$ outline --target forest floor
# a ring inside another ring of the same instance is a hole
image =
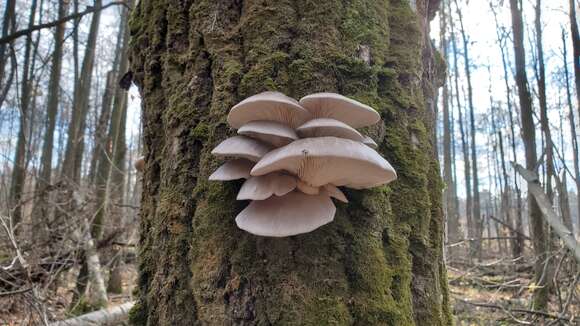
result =
[[[457,325],[580,325],[580,308],[577,295],[580,291],[580,284],[576,283],[574,291],[570,291],[570,285],[574,282],[570,279],[564,284],[558,284],[560,292],[553,296],[549,308],[550,313],[542,313],[535,311],[531,308],[534,286],[531,267],[524,266],[515,270],[514,264],[508,265],[502,264],[501,259],[477,264],[473,266],[463,266],[459,268],[448,265],[448,272],[449,288],[453,312]],[[575,292],[572,299],[567,306],[566,302],[570,292]],[[561,316],[556,312],[564,310],[563,306],[567,312]]]
[[[554,295],[550,307],[551,313],[544,316],[532,311],[530,307],[534,285],[532,278],[531,266],[522,264],[516,269],[514,264],[500,259],[474,264],[467,264],[461,263],[448,266],[449,288],[453,313],[456,319],[456,325],[580,325],[580,305],[577,297],[573,299],[566,309],[566,318],[559,319],[557,311],[562,311],[561,305],[565,305],[570,285],[574,283],[570,280],[561,283],[562,293]],[[39,325],[38,320],[29,319],[29,315],[37,315],[30,309],[35,309],[31,303],[30,299],[24,296],[9,297],[0,297],[0,325]],[[76,313],[71,313],[69,307],[74,287],[75,271],[71,271],[61,282],[69,284],[53,296],[45,299],[45,307],[52,320],[63,320],[84,313],[77,307]],[[137,274],[133,265],[125,265],[123,276],[124,280],[123,294],[109,295],[109,308],[134,300],[133,292]],[[580,293],[580,284],[576,283],[575,294]]]

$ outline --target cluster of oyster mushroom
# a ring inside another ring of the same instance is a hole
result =
[[[396,172],[386,160],[374,150],[376,144],[369,136],[364,136],[355,129],[375,124],[380,120],[379,114],[371,107],[338,94],[330,93],[317,93],[303,97],[299,102],[278,92],[264,92],[245,99],[230,110],[227,120],[230,126],[237,130],[238,135],[224,140],[211,153],[219,157],[235,158],[220,166],[208,180],[223,181],[246,179],[237,196],[237,200],[251,200],[250,204],[235,218],[238,227],[255,235],[275,237],[284,237],[310,232],[332,221],[336,210],[331,198],[347,203],[347,199],[338,186],[361,189],[387,184],[396,179]]]

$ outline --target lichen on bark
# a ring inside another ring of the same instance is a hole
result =
[[[424,66],[435,62],[427,48],[425,18],[429,11],[412,11],[407,0],[302,1],[194,1],[141,0],[131,19],[131,66],[143,98],[143,120],[146,169],[144,173],[139,261],[138,301],[131,314],[133,324],[154,325],[371,325],[451,325],[442,252],[441,182],[432,140],[433,116],[428,104],[431,79]],[[277,90],[296,98],[319,91],[339,92],[375,107],[383,117],[379,126],[365,130],[379,141],[379,151],[394,165],[400,178],[391,185],[369,190],[345,190],[350,204],[338,203],[335,221],[309,234],[279,239],[257,237],[237,229],[233,218],[248,204],[234,200],[242,182],[212,183],[206,179],[222,162],[209,154],[212,148],[232,133],[225,120],[229,108],[244,98],[264,90]],[[360,48],[370,49],[370,56],[360,57]]]

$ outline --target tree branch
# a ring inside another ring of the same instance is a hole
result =
[[[69,15],[55,21],[50,22],[41,24],[35,25],[29,28],[17,31],[11,34],[4,37],[0,38],[0,44],[4,44],[9,43],[18,38],[23,36],[28,35],[34,32],[42,29],[54,27],[60,24],[64,23],[68,21],[77,19],[89,14],[105,9],[109,7],[120,5],[127,6],[126,1],[114,1],[98,8],[94,7],[89,7],[84,11]]]
[[[578,263],[580,263],[580,246],[574,238],[573,233],[567,229],[555,212],[552,210],[552,206],[546,195],[541,187],[537,176],[532,172],[526,169],[522,166],[516,163],[512,163],[517,171],[528,183],[528,190],[534,197],[541,211],[545,221],[551,226],[556,233],[562,240],[567,248],[573,253]]]

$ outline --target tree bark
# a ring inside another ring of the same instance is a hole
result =
[[[580,34],[577,22],[576,11],[576,5],[575,0],[569,0],[569,18],[571,34],[573,50],[573,61],[575,81],[576,93],[577,105],[577,109],[580,117]]]
[[[39,175],[37,179],[36,190],[37,196],[35,200],[33,211],[33,215],[35,222],[48,219],[49,211],[47,205],[48,188],[51,184],[52,172],[52,159],[54,144],[54,136],[59,103],[60,87],[60,79],[62,67],[63,48],[65,24],[58,24],[55,30],[54,37],[54,49],[52,55],[52,61],[48,88],[45,129],[39,171]],[[63,1],[59,1],[58,10],[58,15],[59,19],[65,16],[68,7],[67,3]]]
[[[336,324],[451,325],[442,248],[443,226],[442,187],[433,137],[435,86],[432,79],[439,77],[428,35],[428,19],[432,18],[437,1],[417,1],[415,13],[407,0],[340,2],[276,1],[261,3],[250,1],[202,1],[194,3],[162,0],[140,0],[130,22],[132,34],[131,67],[142,95],[145,163],[142,203],[138,301],[130,316],[133,323],[143,325],[303,325]],[[309,234],[279,239],[258,237],[237,229],[233,218],[247,204],[234,200],[240,183],[211,183],[206,179],[220,163],[209,153],[214,146],[233,133],[224,121],[229,109],[243,98],[267,90],[279,90],[295,98],[319,91],[333,91],[354,97],[378,109],[384,121],[370,131],[378,134],[380,151],[397,168],[399,179],[389,187],[361,191],[347,190],[349,205],[339,205],[335,221]],[[359,59],[357,52],[361,45],[371,48],[370,62]]]
[[[23,193],[26,174],[26,150],[28,126],[30,120],[29,113],[29,107],[31,94],[30,61],[36,59],[31,57],[32,45],[32,35],[28,34],[25,45],[24,62],[22,72],[20,109],[19,128],[17,141],[14,156],[13,171],[11,180],[10,195],[10,201],[9,206],[12,211],[13,223],[18,224],[22,217],[22,193]],[[28,26],[34,25],[37,5],[37,0],[33,0],[31,4]]]
[[[467,81],[468,100],[469,114],[471,150],[471,172],[473,189],[472,218],[472,225],[475,237],[477,239],[482,237],[483,227],[483,222],[481,216],[481,208],[479,188],[478,166],[477,159],[476,137],[475,120],[475,110],[473,102],[473,90],[471,78],[471,72],[469,52],[469,43],[467,35],[463,25],[463,20],[462,13],[456,1],[457,11],[460,24],[460,32],[462,37],[463,45],[464,68]],[[470,248],[471,256],[477,255],[481,257],[481,242],[477,241],[470,243]]]
[[[522,132],[522,138],[524,143],[526,160],[526,168],[535,173],[537,172],[536,135],[533,117],[533,110],[531,96],[528,86],[528,81],[526,72],[525,53],[524,45],[522,9],[520,8],[518,0],[510,0],[514,45],[514,51],[516,66],[516,83],[518,87],[519,99],[521,112]],[[535,281],[538,286],[534,294],[534,309],[544,309],[547,305],[549,290],[546,278],[542,277],[544,268],[545,261],[547,257],[547,241],[540,209],[536,200],[532,194],[528,191],[528,211],[534,250],[536,260],[535,267]]]
[[[564,76],[566,88],[566,97],[568,109],[568,118],[570,125],[570,132],[571,139],[573,158],[574,177],[573,178],[576,186],[577,212],[580,212],[580,166],[579,149],[577,137],[576,127],[573,108],[572,101],[572,96],[570,88],[570,81],[568,67],[566,42],[565,35],[564,31],[562,32],[563,50],[564,72]],[[580,222],[580,218],[576,221]]]
[[[451,130],[450,107],[449,84],[445,83],[442,92],[443,114],[443,147],[444,167],[443,175],[446,187],[444,193],[446,212],[448,243],[455,243],[464,238],[460,232],[459,217],[457,213],[456,201],[456,186],[452,170],[452,147],[451,140],[452,134]],[[447,39],[447,15],[446,8],[444,7],[440,10],[441,30],[441,50],[445,62],[449,62],[448,49],[449,43]]]
[[[461,137],[462,150],[464,165],[465,187],[466,196],[465,213],[467,225],[467,235],[470,239],[475,237],[475,231],[472,214],[472,198],[471,175],[471,169],[469,153],[469,145],[467,139],[467,132],[465,128],[465,123],[463,118],[459,88],[459,75],[458,50],[454,27],[454,19],[450,19],[452,49],[454,61],[454,80],[456,105],[458,109],[458,114],[459,126]],[[470,255],[468,259],[472,259]],[[448,9],[451,9],[450,4]]]

